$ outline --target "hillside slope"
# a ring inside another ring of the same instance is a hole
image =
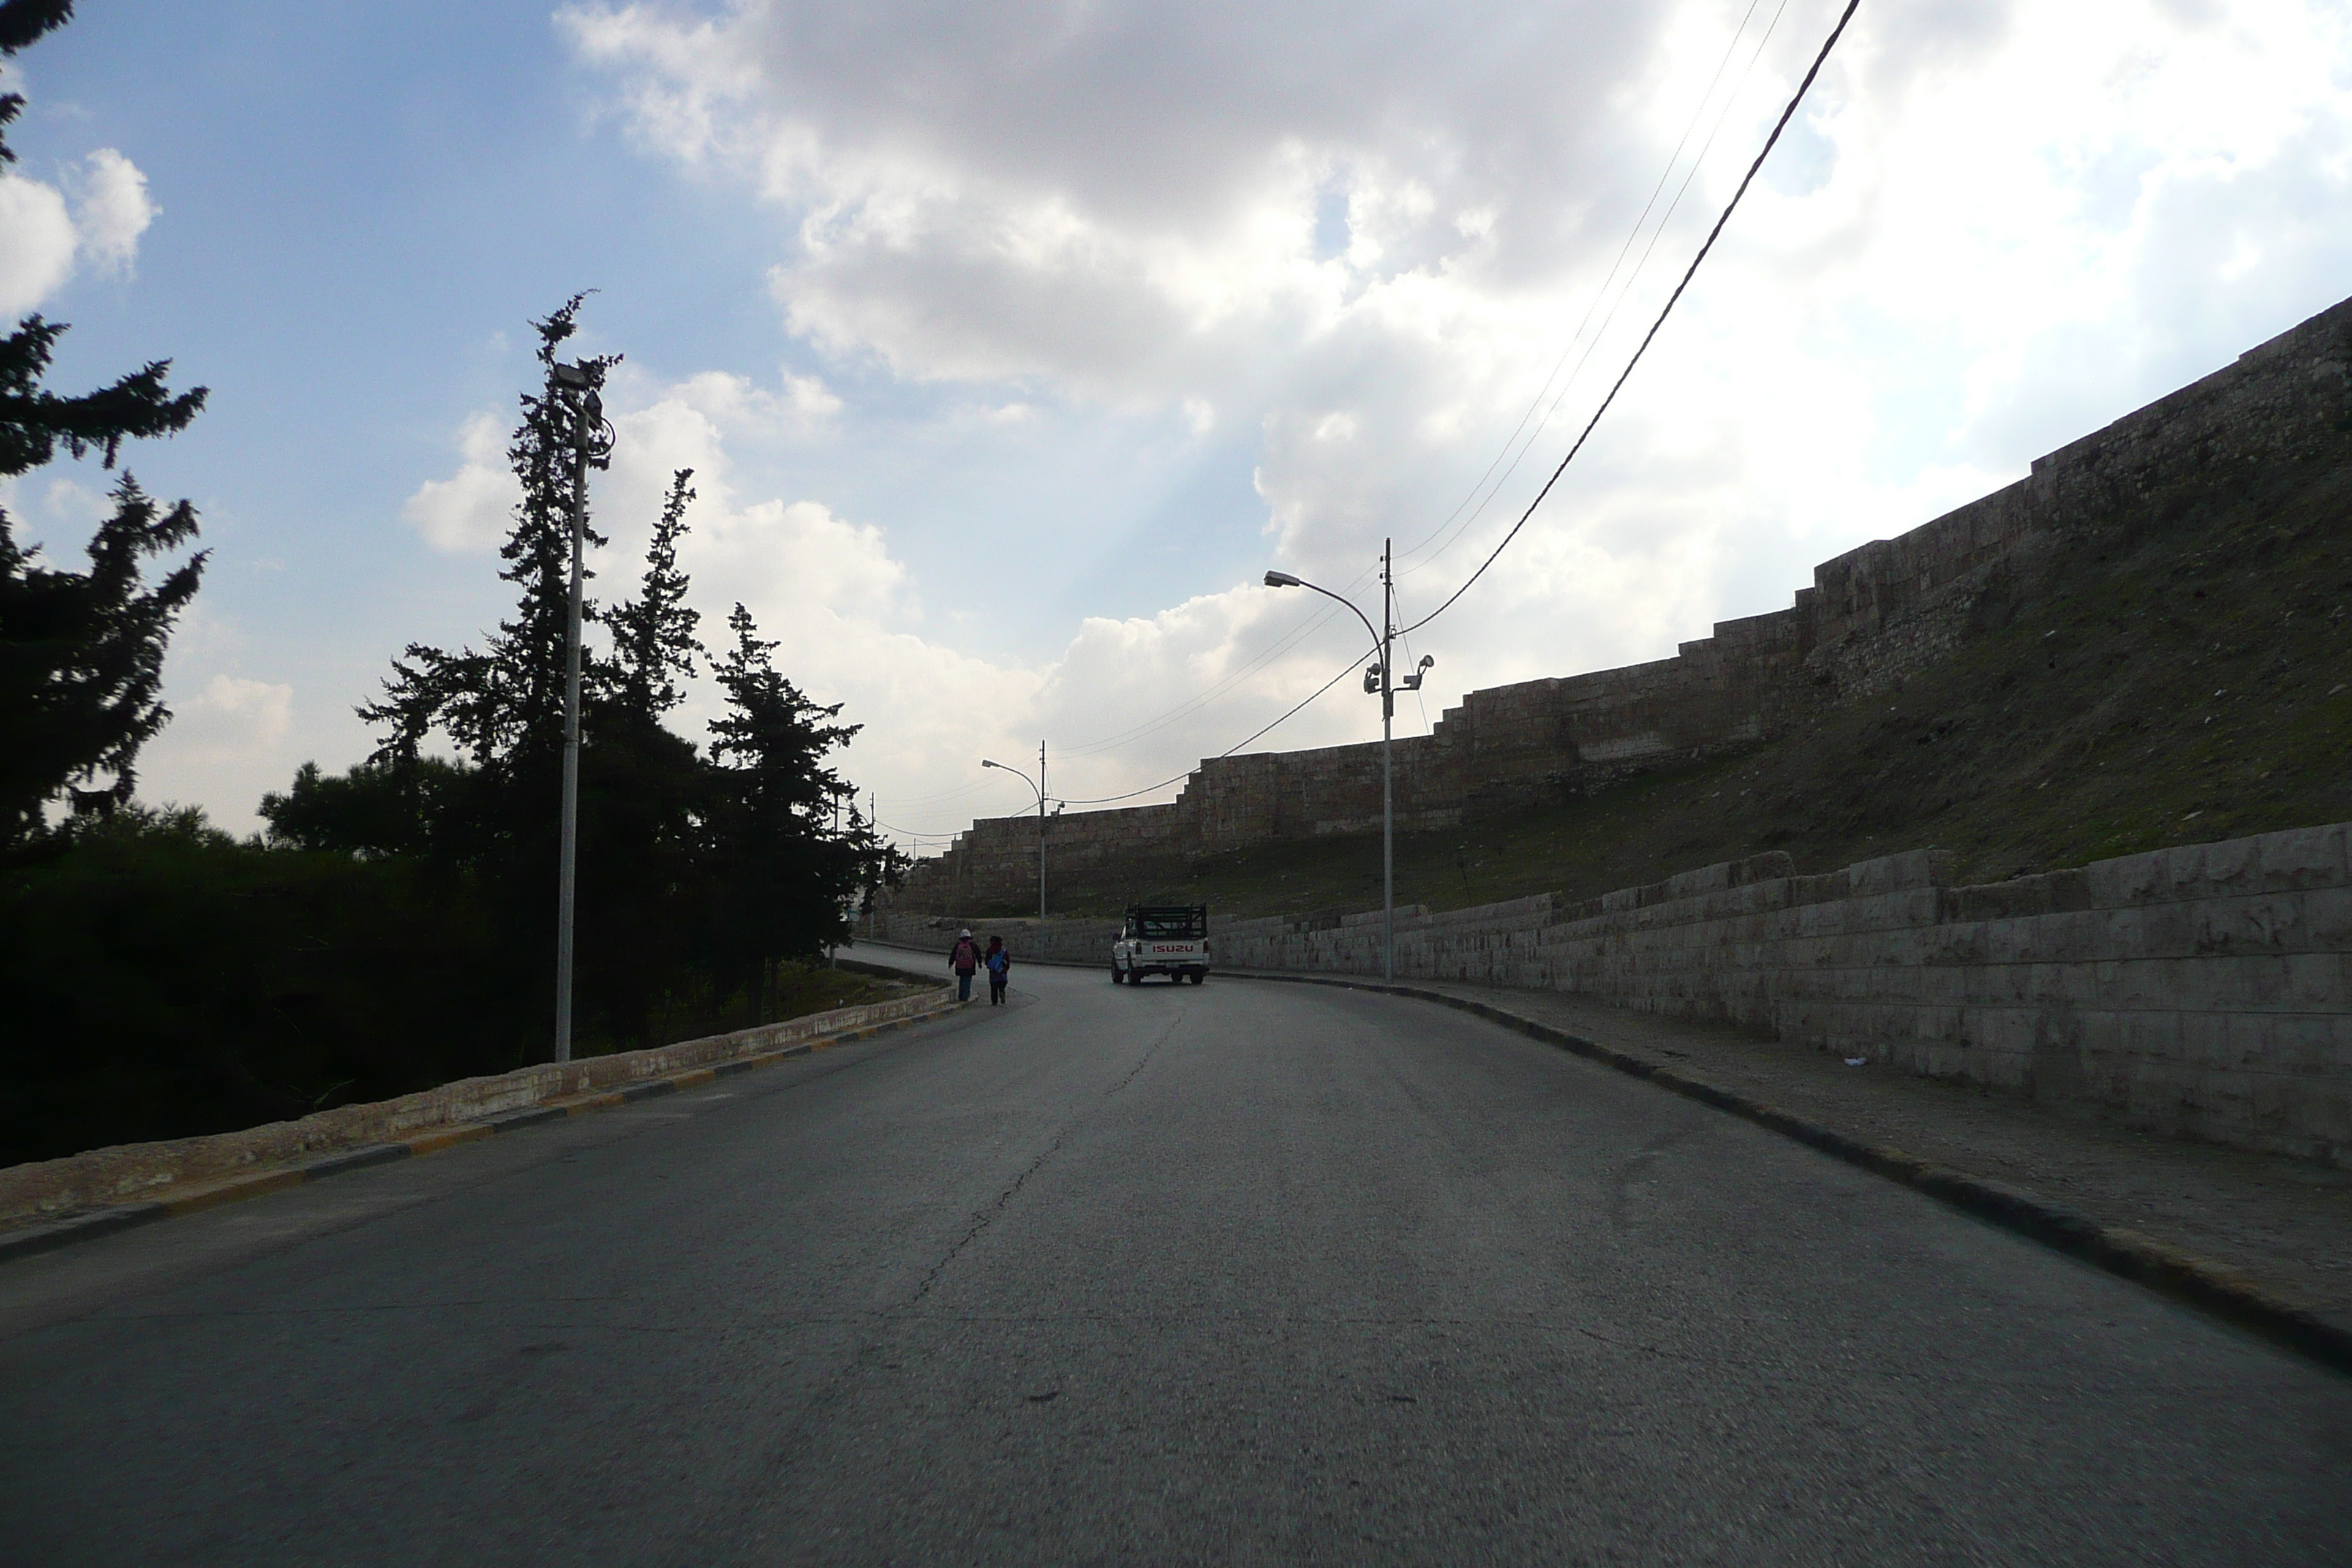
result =
[[[1992,605],[1987,626],[1955,657],[1882,698],[1840,708],[1782,739],[1704,767],[1645,777],[1578,802],[1397,840],[1398,901],[1448,908],[1546,890],[1581,898],[1767,848],[1789,851],[1803,873],[1930,844],[1958,852],[1964,879],[1985,881],[2166,846],[2352,818],[2352,428],[2327,456],[2200,479],[2099,520],[2051,564],[2055,580],[2021,613]],[[1138,898],[1207,901],[1223,912],[1258,914],[1377,905],[1381,890],[1378,835],[1264,847],[1187,862],[1139,861],[1054,883],[1056,913],[1105,913]]]

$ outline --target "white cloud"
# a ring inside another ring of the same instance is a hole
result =
[[[102,272],[127,273],[135,259],[139,240],[159,212],[148,195],[146,178],[120,151],[104,148],[89,155],[77,195],[76,222],[80,249]]]
[[[609,74],[636,134],[698,178],[737,182],[794,226],[767,280],[785,327],[834,360],[952,389],[947,414],[1050,460],[1066,409],[1257,436],[1255,479],[1271,557],[1321,582],[1349,583],[1394,534],[1408,612],[1432,605],[1492,546],[1581,426],[1722,204],[1839,6],[1796,0],[1770,40],[1726,48],[1748,6],[1713,0],[1649,9],[1609,5],[1292,7],[819,5],[801,0],[734,0],[711,16],[591,5],[561,13],[579,56]],[[2341,295],[2352,249],[2352,17],[2321,0],[2087,0],[2065,6],[1888,0],[1864,11],[1690,295],[1591,445],[1497,573],[1426,637],[1448,690],[1662,655],[1718,617],[1784,605],[1816,561],[1866,538],[1894,534],[2021,473],[2027,459],[2199,374]],[[955,675],[985,685],[1004,729],[1106,739],[1234,669],[1306,612],[1245,585],[1137,617],[1092,618],[1082,603],[1003,606],[1073,628],[1057,658]],[[898,690],[895,659],[962,670],[947,647],[892,643],[920,611],[910,573],[881,574],[892,518],[806,520],[739,505],[712,538],[804,527],[848,563],[822,637],[867,637],[876,690]],[[1208,705],[1089,763],[1104,794],[1221,748],[1320,682],[1350,651],[1328,626]],[[1567,349],[1575,375],[1518,465],[1453,522]],[[1655,246],[1642,229],[1625,258],[1648,262],[1621,300],[1603,285],[1654,190],[1664,209],[1701,146],[1711,148]],[[1360,738],[1370,722],[1338,693],[1265,744]],[[908,790],[960,776],[960,756],[896,741]],[[682,390],[715,443],[755,415]],[[919,703],[875,713],[881,732],[944,732]],[[856,412],[833,409],[826,428],[854,441]],[[747,542],[730,573],[774,558]]]
[[[78,240],[63,194],[53,186],[26,178],[12,171],[0,171],[0,318],[13,318],[37,308],[71,277]]]
[[[178,717],[189,731],[199,734],[196,743],[225,755],[236,755],[252,748],[271,746],[289,734],[293,722],[293,687],[289,684],[273,683],[215,673]]]
[[[37,308],[73,278],[78,258],[89,262],[102,273],[124,274],[134,262],[140,238],[159,211],[148,196],[145,176],[119,151],[105,148],[93,153],[63,184],[77,194],[69,212],[66,189],[28,177],[12,169],[0,172],[0,318],[16,316]]]
[[[404,505],[402,514],[436,549],[454,552],[486,552],[496,548],[508,531],[513,509],[520,500],[520,489],[506,459],[507,430],[497,412],[479,410],[468,417],[457,436],[461,466],[451,479],[424,482]]]
[[[138,792],[145,800],[205,803],[215,823],[230,831],[247,832],[259,825],[253,813],[264,790],[284,788],[309,742],[298,731],[294,686],[222,672],[198,673],[239,640],[234,627],[196,626],[194,615],[175,639],[165,696],[173,718],[141,752]]]

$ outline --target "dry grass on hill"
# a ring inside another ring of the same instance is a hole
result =
[[[2154,848],[2352,818],[2352,456],[2186,487],[2113,519],[2058,563],[2055,590],[1898,691],[1839,708],[1803,730],[1736,758],[1634,782],[1588,798],[1453,830],[1399,837],[1398,900],[1448,908],[1549,890],[1581,898],[1764,850],[1787,850],[1805,873],[1928,845],[1956,850],[1964,879],[1990,880]],[[1221,912],[1260,914],[1377,905],[1381,889],[1377,836],[1267,847],[1057,886],[1067,913],[1109,912],[1134,897],[1207,902]]]

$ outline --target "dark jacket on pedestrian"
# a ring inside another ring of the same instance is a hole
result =
[[[950,967],[957,973],[966,975],[974,973],[980,964],[980,951],[971,938],[964,937],[959,939],[951,950],[949,958]]]

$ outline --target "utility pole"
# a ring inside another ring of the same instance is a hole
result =
[[[1392,565],[1392,539],[1384,539],[1382,563],[1383,618],[1381,646],[1380,670],[1383,728],[1382,749],[1384,932],[1383,957],[1384,981],[1394,982],[1393,819],[1392,757],[1394,597]]]
[[[562,786],[554,1061],[567,1064],[572,1058],[577,853],[578,787],[582,735],[581,706],[584,536],[589,470],[593,460],[602,460],[611,451],[611,441],[598,439],[603,424],[601,400],[590,368],[576,363],[552,366],[550,398],[573,414],[573,484],[572,495],[565,699],[565,735]]]
[[[1045,743],[1041,741],[1038,776],[1034,780],[1020,771],[988,759],[982,759],[981,767],[1007,772],[1029,784],[1036,794],[1039,815],[1038,870],[1040,921],[1045,920],[1045,842],[1047,797],[1044,786],[1045,773]]]
[[[1263,579],[1268,587],[1303,587],[1349,606],[1372,637],[1378,662],[1365,671],[1363,690],[1381,697],[1383,731],[1381,746],[1383,847],[1383,977],[1392,983],[1394,972],[1392,720],[1395,690],[1419,690],[1434,658],[1424,655],[1414,671],[1400,679],[1393,675],[1392,646],[1396,637],[1391,540],[1385,540],[1381,565],[1383,623],[1378,628],[1350,599],[1286,573],[1269,570]]]

